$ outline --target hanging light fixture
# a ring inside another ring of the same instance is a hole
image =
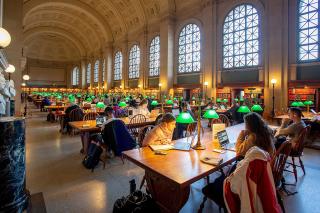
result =
[[[0,27],[0,48],[2,49],[7,47],[11,42],[11,37],[8,31],[3,28]]]
[[[30,76],[26,74],[24,75],[23,76],[23,80],[27,81],[30,80]]]
[[[15,71],[15,67],[13,65],[9,64],[9,65],[5,70],[5,72],[10,73],[14,73]]]

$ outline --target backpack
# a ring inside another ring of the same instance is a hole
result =
[[[93,140],[91,140],[91,142],[89,145],[88,152],[84,159],[83,159],[82,163],[86,169],[91,169],[93,173],[93,171],[95,167],[96,167],[100,160],[100,157],[103,151],[103,150],[100,145],[100,142],[97,142]]]
[[[49,113],[47,116],[47,120],[48,122],[52,122],[52,124],[55,120],[55,115],[53,113]]]

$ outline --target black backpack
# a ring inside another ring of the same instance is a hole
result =
[[[55,122],[55,116],[51,111],[47,116],[47,121],[50,122]]]
[[[82,163],[87,169],[91,169],[93,173],[94,168],[98,165],[98,164],[100,160],[100,157],[103,151],[103,150],[101,147],[100,142],[92,140],[90,142],[87,154],[83,160]]]

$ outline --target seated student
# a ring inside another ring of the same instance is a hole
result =
[[[141,114],[147,117],[147,118],[150,117],[150,112],[148,108],[148,101],[144,99],[144,100],[141,101],[138,107],[135,111],[135,114]]]
[[[276,147],[278,148],[285,140],[289,139],[293,145],[297,142],[300,133],[302,129],[306,127],[305,123],[304,122],[301,118],[302,117],[302,113],[300,109],[295,107],[291,107],[288,112],[289,118],[285,119],[282,120],[282,123],[280,127],[276,130],[275,137],[277,138]],[[290,120],[293,123],[289,125]],[[286,138],[284,137],[278,137],[281,136],[286,136]]]
[[[177,123],[176,125],[177,129],[176,127],[173,138],[175,140],[179,139],[184,137],[183,133],[187,130],[188,126],[188,124]],[[180,108],[180,112],[188,112],[195,121],[197,120],[196,116],[194,114],[191,109],[190,105],[186,102],[182,102]]]
[[[106,117],[106,121],[102,124],[102,130],[104,129],[105,125],[106,125],[115,119],[116,119],[114,115],[114,111],[112,107],[109,106],[105,108],[104,113]]]
[[[235,125],[236,124],[237,124],[241,122],[240,115],[241,117],[240,113],[237,112],[237,111],[239,107],[238,103],[234,100],[233,101],[231,108],[227,110],[227,113],[231,113],[230,114]]]
[[[70,112],[75,109],[78,108],[79,108],[79,106],[73,102],[70,102],[70,105],[66,108],[65,113],[64,119],[63,122],[63,128],[64,126],[63,130],[66,126],[68,129],[66,130],[70,131],[70,128],[72,128],[67,125],[70,120]],[[82,111],[81,112],[81,113],[80,117],[84,117],[82,116],[84,115]]]
[[[253,112],[248,114],[244,116],[245,126],[245,130],[242,130],[239,135],[235,146],[237,155],[241,156],[245,156],[246,152],[253,146],[257,146],[268,152],[272,157],[273,155],[275,150],[274,146],[273,141],[272,131],[263,120],[259,114]]]
[[[150,131],[146,136],[143,141],[142,146],[152,145],[165,144],[171,144],[172,142],[172,137],[175,126],[176,123],[175,118],[171,113],[167,113],[163,115],[162,119],[159,124]]]
[[[45,96],[41,103],[41,111],[43,111],[45,106],[50,106],[51,104],[51,103],[47,96]]]

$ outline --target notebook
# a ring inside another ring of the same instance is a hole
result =
[[[224,149],[228,150],[235,151],[235,143],[230,143],[227,132],[225,131],[227,130],[224,130],[217,132],[217,136],[220,146]]]
[[[217,157],[207,156],[203,156],[205,157],[201,157],[200,160],[201,162],[212,165],[216,166],[221,164],[223,162],[223,158]]]
[[[150,148],[154,151],[161,151],[170,150],[174,150],[189,151],[191,148],[191,139],[189,143],[189,141],[185,142],[181,141],[177,141],[177,142],[173,144],[157,145],[149,145]]]

